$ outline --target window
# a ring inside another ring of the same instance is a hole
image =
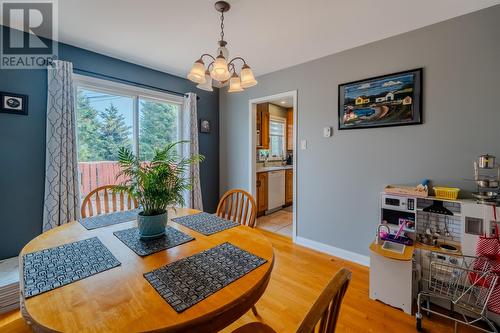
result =
[[[286,121],[284,118],[272,117],[271,115],[270,122],[270,159],[281,160],[285,158],[285,137]]]
[[[118,149],[123,146],[132,149],[141,159],[146,161],[152,158],[156,149],[163,148],[167,143],[181,140],[181,121],[182,97],[174,96],[149,90],[98,79],[75,75],[76,89],[76,103],[77,147],[80,188],[80,194],[83,198],[92,190],[99,186],[118,183],[116,177],[120,169],[117,162]]]

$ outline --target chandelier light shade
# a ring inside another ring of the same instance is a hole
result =
[[[190,80],[196,83],[201,84],[205,82],[205,69],[203,61],[199,58],[193,65],[187,77]]]
[[[228,92],[232,93],[233,92],[240,92],[244,90],[241,86],[240,78],[234,72],[229,81],[229,87]]]
[[[230,71],[229,73],[228,65],[226,60],[222,54],[218,55],[213,64],[213,68],[211,72],[211,74],[212,78],[218,81],[225,81],[229,79],[231,75]]]
[[[244,88],[248,88],[256,85],[258,83],[257,82],[253,74],[253,73],[248,65],[244,64],[240,73],[241,87]]]
[[[213,91],[212,84],[212,78],[209,71],[207,70],[205,73],[205,82],[197,85],[197,88],[208,91]]]
[[[198,84],[197,88],[213,92],[212,86],[220,87],[229,84],[228,92],[240,92],[247,88],[254,86],[257,82],[252,71],[243,58],[239,57],[232,58],[229,62],[229,52],[226,46],[227,42],[224,39],[224,13],[230,9],[229,3],[222,1],[215,2],[215,9],[221,13],[221,38],[218,43],[219,46],[215,57],[209,54],[203,54],[193,65],[187,76],[189,80]],[[211,60],[206,67],[203,60],[206,56]],[[241,66],[240,74],[238,75],[236,65],[238,62]]]

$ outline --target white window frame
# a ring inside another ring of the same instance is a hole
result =
[[[188,140],[191,138],[183,138],[183,127],[185,123],[183,108],[183,97],[162,92],[113,81],[77,74],[73,74],[75,103],[76,106],[77,90],[80,88],[84,88],[100,92],[131,98],[133,99],[133,151],[138,157],[139,149],[139,103],[140,99],[156,100],[159,101],[178,105],[180,110],[179,114],[178,135],[179,140]],[[181,154],[182,150],[179,145],[179,154]]]
[[[272,150],[270,146],[269,149],[269,158],[268,160],[272,161],[272,160],[276,161],[280,161],[285,157],[286,153],[286,126],[287,126],[286,122],[286,118],[271,115],[270,118],[270,123],[272,122],[272,121],[282,123],[283,125],[283,138],[282,143],[283,141],[282,147],[282,151],[284,155],[285,156],[279,157],[275,157],[271,155]],[[271,124],[270,124],[269,125],[269,135],[271,138]],[[270,139],[269,145],[270,144],[271,145],[272,140]]]

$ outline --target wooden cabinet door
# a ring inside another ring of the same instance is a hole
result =
[[[261,145],[263,149],[269,149],[269,134],[270,120],[270,116],[268,106],[266,109],[262,111],[261,118]]]
[[[261,131],[260,132],[260,136],[257,140],[257,148],[262,149],[269,149],[269,123],[270,119],[269,110],[269,103],[260,103],[262,104],[257,104],[256,117],[257,130]]]
[[[268,208],[268,173],[266,172],[260,172],[262,173],[257,173],[257,206],[258,214],[264,213]]]
[[[261,142],[261,119],[262,114],[257,104],[256,117],[256,128],[258,135],[256,138],[256,148],[258,148],[258,149],[262,147]]]
[[[286,147],[287,145],[287,150],[293,150],[293,109],[291,108],[290,107],[287,111],[287,121],[286,138],[287,142]]]
[[[293,170],[289,169],[288,168],[285,172],[285,203],[288,205],[293,203]]]

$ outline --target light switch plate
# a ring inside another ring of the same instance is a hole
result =
[[[300,146],[302,150],[306,150],[307,148],[307,140],[302,140],[301,139]]]
[[[323,136],[326,138],[328,138],[332,136],[332,127],[324,127],[323,130]]]

